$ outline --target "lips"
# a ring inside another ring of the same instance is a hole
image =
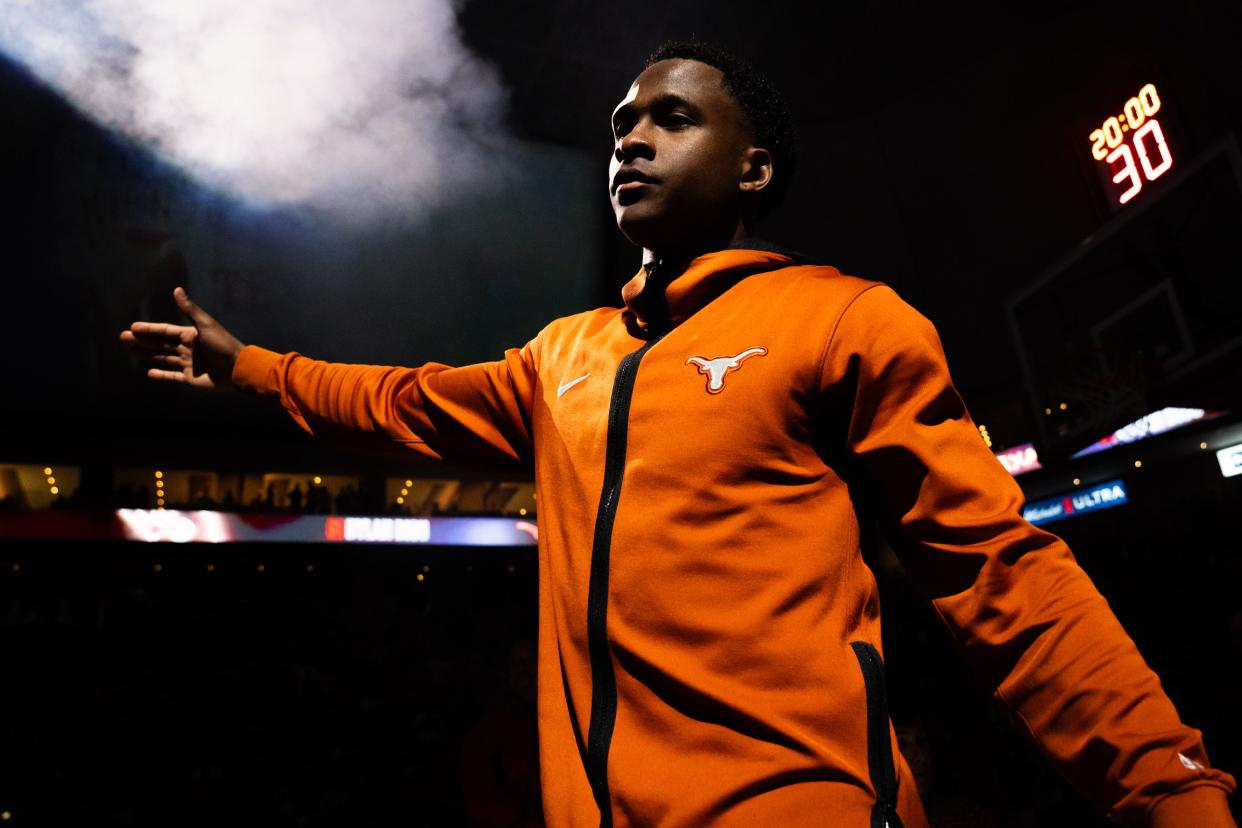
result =
[[[614,194],[638,188],[644,184],[656,184],[658,179],[632,168],[623,168],[616,173],[613,180],[612,190]]]

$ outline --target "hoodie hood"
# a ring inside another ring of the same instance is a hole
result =
[[[678,272],[661,260],[645,264],[622,289],[626,318],[646,330],[659,329],[676,326],[746,277],[758,273],[800,264],[816,264],[809,257],[755,238],[746,238],[718,251],[703,254],[693,259]]]

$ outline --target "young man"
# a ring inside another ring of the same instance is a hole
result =
[[[554,321],[533,340],[494,363],[455,368],[432,364],[413,369],[324,363],[241,344],[178,289],[175,297],[194,327],[136,322],[121,338],[154,357],[153,378],[242,389],[276,399],[308,432],[352,428],[434,458],[534,466],[540,509],[539,728],[545,816],[551,826],[926,826],[911,772],[898,751],[886,709],[877,584],[860,556],[858,513],[865,499],[888,516],[897,551],[981,680],[1017,714],[1063,773],[1114,818],[1130,825],[1233,826],[1225,800],[1235,780],[1210,766],[1198,731],[1185,726],[1109,608],[1061,541],[1021,520],[1022,492],[982,443],[951,381],[934,327],[882,284],[857,279],[748,238],[753,223],[786,184],[793,167],[792,128],[773,90],[735,58],[699,44],[671,44],[659,50],[614,111],[610,190],[619,229],[644,251],[644,266],[624,289],[624,309],[601,309]]]

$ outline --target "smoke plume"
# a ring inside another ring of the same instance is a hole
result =
[[[451,0],[367,0],[358,4],[315,0],[0,0],[0,48],[96,121],[146,146],[209,186],[266,208],[308,208],[352,223],[413,215],[495,174],[505,95],[495,70],[463,47]]]

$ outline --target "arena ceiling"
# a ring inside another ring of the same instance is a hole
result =
[[[512,123],[524,136],[547,142],[594,148],[608,140],[608,114],[650,52],[663,40],[693,37],[722,44],[747,56],[785,92],[801,125],[847,120],[924,89],[939,78],[1015,41],[1035,36],[1068,8],[1079,10],[1094,4],[1042,3],[1006,4],[1005,12],[985,15],[949,11],[941,4],[909,2],[845,4],[797,2],[757,3],[645,0],[617,4],[570,0],[532,0],[518,4],[505,0],[468,0],[459,16],[466,42],[500,68],[511,88]]]

